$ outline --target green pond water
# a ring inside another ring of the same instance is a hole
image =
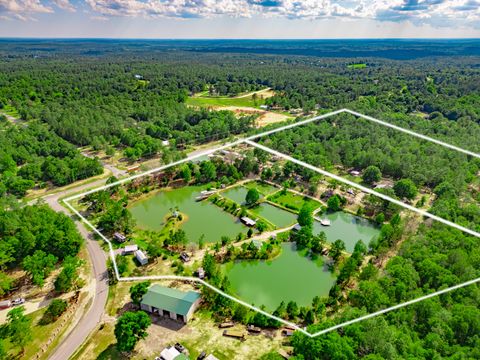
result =
[[[380,231],[378,227],[368,220],[341,211],[333,213],[328,213],[317,216],[321,219],[328,218],[331,222],[331,226],[323,226],[317,221],[314,222],[314,233],[317,234],[321,231],[325,232],[328,241],[333,242],[338,239],[344,240],[347,252],[352,252],[357,241],[361,239],[367,246],[373,238],[379,235]]]
[[[239,222],[236,218],[214,205],[207,201],[196,202],[195,199],[205,187],[195,186],[189,186],[168,191],[161,191],[148,198],[133,203],[129,208],[139,227],[144,229],[161,230],[164,225],[164,217],[169,213],[171,208],[178,206],[180,212],[187,215],[188,220],[180,226],[185,231],[190,242],[197,242],[201,235],[205,234],[205,241],[210,242],[217,242],[225,235],[230,237],[234,237],[240,232],[246,232],[247,228]]]
[[[221,192],[221,195],[229,199],[234,201],[238,204],[242,205],[245,201],[246,196],[248,191],[248,189],[242,186],[237,186],[232,188],[231,188]]]
[[[293,300],[300,306],[310,305],[314,296],[326,296],[334,283],[335,277],[324,267],[322,259],[313,261],[296,250],[294,243],[282,243],[282,252],[279,256],[271,261],[257,260],[251,261],[239,261],[225,265],[225,270],[235,292],[240,299],[258,306],[265,305],[267,310],[274,311],[282,300],[286,303]]]
[[[279,208],[268,203],[261,203],[260,205],[250,210],[260,216],[261,216],[275,225],[279,228],[283,228],[295,224],[297,221],[297,215],[285,210]]]

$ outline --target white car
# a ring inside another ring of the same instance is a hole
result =
[[[12,300],[12,306],[15,306],[20,305],[25,303],[25,299],[23,298],[19,298]]]

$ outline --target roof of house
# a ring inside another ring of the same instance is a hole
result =
[[[210,354],[204,359],[207,360],[217,360],[219,359],[212,354]]]
[[[253,226],[256,224],[256,221],[246,216],[242,216],[244,217],[241,217],[241,221],[245,223],[246,225]]]
[[[190,291],[186,292],[171,288],[162,286],[155,284],[149,288],[147,292],[143,297],[141,303],[147,305],[160,309],[182,315],[187,315],[193,304],[200,298],[200,294],[198,292]]]
[[[125,245],[124,251],[127,252],[132,252],[138,250],[138,245],[127,245],[126,247]]]
[[[135,257],[140,260],[140,259],[144,260],[148,259],[146,255],[140,250],[136,250],[135,253]]]

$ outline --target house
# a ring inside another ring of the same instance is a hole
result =
[[[355,170],[351,170],[350,173],[350,175],[355,176],[360,176],[360,171]]]
[[[138,249],[138,247],[135,243],[134,245],[128,245],[124,247],[123,253],[124,255],[131,254],[135,253]]]
[[[251,227],[256,225],[256,221],[249,218],[250,217],[244,216],[239,219],[246,225]]]
[[[115,232],[114,235],[114,239],[119,242],[122,243],[126,241],[126,236],[118,232]]]
[[[142,265],[146,265],[148,262],[148,258],[144,253],[142,250],[136,250],[134,253],[135,257],[140,264]]]
[[[190,291],[186,292],[171,288],[162,286],[155,284],[149,288],[147,292],[143,297],[140,304],[142,310],[155,314],[168,317],[175,320],[185,323],[187,323],[200,303],[201,297],[198,292]]]

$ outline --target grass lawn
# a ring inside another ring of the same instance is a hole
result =
[[[21,357],[20,352],[20,348],[16,347],[9,341],[4,341],[4,346],[9,358],[16,359],[33,359],[34,357],[46,343],[54,331],[60,323],[62,318],[59,319],[55,322],[45,325],[40,325],[39,322],[42,318],[47,308],[43,308],[25,316],[31,320],[32,328],[32,341],[26,345],[25,352]],[[48,356],[49,352],[48,351],[39,359],[43,359]],[[54,342],[51,347],[58,345]],[[65,325],[62,331],[66,329]],[[68,327],[68,322],[66,324]]]
[[[284,194],[281,190],[268,198],[271,201],[284,207],[292,210],[299,211],[305,202],[309,203],[313,210],[321,206],[321,203],[313,200],[309,198],[298,195],[288,191]]]
[[[355,63],[357,64],[353,64],[347,65],[347,68],[352,69],[363,69],[367,67],[368,66],[364,63]]]
[[[251,97],[238,98],[232,97],[189,97],[186,102],[187,105],[202,107],[214,107],[229,106],[248,107],[252,107],[257,108],[264,103],[264,100],[258,98],[255,102]]]
[[[252,181],[242,185],[248,189],[253,188],[257,188],[258,192],[265,196],[267,196],[279,190],[280,189],[276,187],[259,181]]]

